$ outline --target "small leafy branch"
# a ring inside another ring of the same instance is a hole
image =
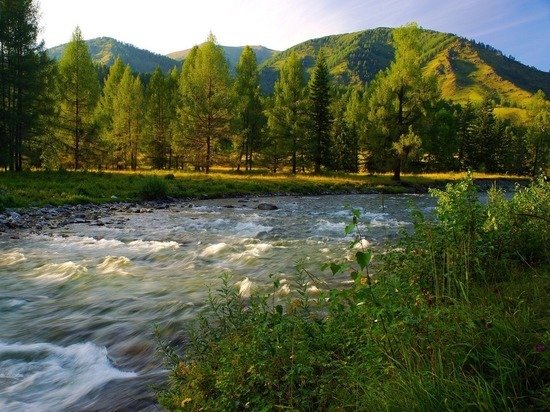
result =
[[[369,267],[373,256],[372,250],[366,248],[367,241],[363,231],[359,224],[361,213],[359,209],[350,208],[352,216],[352,221],[344,229],[345,235],[355,234],[354,238],[349,245],[349,250],[359,249],[355,254],[355,261],[358,267],[353,267],[347,262],[332,262],[326,263],[322,266],[322,270],[330,269],[334,277],[335,276],[349,270],[351,278],[352,278],[356,285],[371,285],[371,280],[369,271]]]

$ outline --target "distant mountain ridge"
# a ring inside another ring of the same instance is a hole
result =
[[[423,30],[421,39],[424,70],[437,76],[444,98],[457,102],[476,101],[488,98],[511,104],[522,104],[539,89],[550,97],[550,74],[525,65],[491,47],[450,34],[429,30]],[[279,70],[292,51],[297,52],[307,71],[313,67],[318,53],[323,48],[332,76],[336,82],[344,85],[369,83],[382,70],[389,67],[394,58],[391,28],[379,28],[345,34],[328,36],[306,41],[281,52],[261,46],[251,46],[255,52],[258,60],[262,89],[267,93],[272,92]],[[174,67],[181,67],[182,61],[191,49],[183,50],[163,56],[111,38],[103,37],[87,41],[93,60],[102,65],[110,66],[118,56],[136,72],[151,73],[157,66],[166,72]],[[222,46],[232,71],[237,64],[244,47]],[[49,56],[59,59],[66,45],[61,45],[48,50]]]
[[[236,67],[245,46],[221,46],[223,49],[226,57],[231,68]],[[252,48],[256,55],[257,61],[259,65],[271,57],[280,52],[275,50],[270,49],[263,46],[248,46]],[[166,56],[178,61],[183,61],[191,49],[187,49],[183,50],[170,53]]]
[[[152,72],[159,66],[165,73],[175,67],[179,67],[181,63],[166,56],[161,55],[108,37],[101,37],[86,41],[93,61],[104,66],[112,66],[118,55],[125,64],[129,64],[134,71],[140,73],[147,73]],[[63,44],[49,49],[47,51],[50,57],[59,60],[67,44]]]
[[[422,60],[425,71],[436,75],[441,86],[443,97],[456,102],[479,101],[485,98],[496,99],[502,102],[521,104],[539,89],[550,97],[550,74],[522,64],[491,47],[450,34],[423,29],[421,42],[422,46]],[[328,36],[303,42],[271,57],[261,65],[261,73],[262,89],[267,93],[272,91],[280,69],[291,52],[295,52],[302,60],[306,70],[311,69],[320,50],[324,51],[330,71],[336,82],[343,84],[361,84],[372,81],[379,72],[389,67],[394,58],[391,28],[378,28],[352,33]]]

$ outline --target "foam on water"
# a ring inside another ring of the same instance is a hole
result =
[[[9,266],[22,262],[26,260],[26,258],[24,254],[18,251],[10,251],[12,252],[1,253],[0,256],[0,267],[3,266]]]
[[[70,278],[79,276],[87,272],[89,270],[84,266],[70,261],[62,263],[52,263],[46,264],[33,270],[32,275],[33,276],[38,279],[43,279],[55,281],[61,281],[66,280]]]
[[[0,410],[34,411],[41,410],[56,411],[65,410],[72,404],[91,391],[114,379],[126,379],[136,377],[136,373],[118,370],[109,361],[106,348],[97,346],[92,343],[75,344],[67,347],[63,347],[47,343],[25,344],[9,344],[0,342]]]
[[[87,249],[91,248],[95,249],[102,248],[110,250],[115,249],[128,249],[134,251],[155,253],[167,249],[175,250],[179,248],[178,242],[172,241],[165,241],[143,240],[139,239],[128,242],[124,242],[117,239],[97,239],[92,237],[70,236],[66,237],[54,236],[53,239],[56,243],[56,247],[67,248],[82,248]]]
[[[176,250],[180,247],[178,242],[172,241],[168,241],[164,242],[160,241],[150,241],[136,240],[128,243],[128,247],[133,250],[153,252],[158,252],[167,249]]]
[[[266,226],[253,222],[249,221],[247,222],[240,222],[236,224],[232,230],[232,232],[241,236],[249,237],[253,237],[257,236],[260,232],[267,232],[271,231],[274,227]]]
[[[222,242],[222,243],[213,244],[207,247],[201,252],[200,256],[203,257],[208,257],[216,255],[221,251],[227,248],[228,246],[227,244]]]
[[[259,257],[263,254],[273,249],[273,245],[269,243],[260,243],[256,244],[251,244],[245,245],[246,250],[240,253],[235,253],[231,255],[230,260],[236,261],[243,260],[248,260]]]
[[[100,273],[105,274],[120,274],[125,275],[129,273],[123,269],[131,264],[130,259],[124,256],[107,256],[97,267]]]
[[[344,235],[344,231],[346,224],[343,222],[332,222],[324,219],[320,219],[316,225],[315,230],[317,234],[337,234],[342,236]]]

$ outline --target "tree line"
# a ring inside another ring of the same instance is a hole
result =
[[[38,13],[33,0],[0,0],[0,167],[17,171],[25,168],[120,169],[191,169],[209,172],[212,167],[221,165],[240,170],[267,168],[273,172],[288,171],[293,173],[331,171],[360,172],[392,172],[398,180],[402,171],[440,171],[469,169],[503,173],[535,174],[548,169],[550,148],[550,104],[541,91],[535,94],[527,111],[530,119],[520,125],[494,116],[495,102],[456,104],[442,100],[435,77],[423,71],[419,27],[414,23],[394,30],[395,61],[368,84],[345,87],[332,80],[323,51],[318,54],[315,66],[308,75],[299,56],[293,53],[283,62],[272,96],[260,92],[258,65],[254,51],[246,46],[232,76],[223,51],[211,33],[205,43],[192,49],[180,68],[164,73],[158,68],[147,76],[135,73],[119,59],[108,69],[94,65],[80,29],[76,29],[59,62],[48,60],[42,44],[37,42]]]

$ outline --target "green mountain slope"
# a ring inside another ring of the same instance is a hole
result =
[[[226,57],[231,68],[235,68],[238,62],[244,48],[244,46],[222,46]],[[256,55],[258,64],[261,64],[272,56],[278,52],[262,46],[250,46],[254,51]],[[187,55],[191,49],[187,49],[185,50],[178,51],[168,54],[167,56],[175,60],[180,61],[184,60]]]
[[[133,71],[140,73],[148,73],[155,70],[158,65],[165,73],[175,67],[180,66],[181,63],[168,57],[138,48],[130,44],[124,43],[114,39],[106,37],[102,37],[86,41],[90,51],[93,61],[102,65],[109,66],[113,64],[118,55],[125,64],[129,64]],[[67,45],[65,44],[48,49],[48,54],[53,58],[59,60],[64,50]]]
[[[460,38],[452,34],[423,30],[421,42],[423,48],[422,59],[426,71],[436,74],[441,86],[444,98],[459,102],[478,101],[484,98],[489,98],[521,104],[533,93],[540,89],[550,96],[550,74],[522,64],[490,47]],[[261,67],[261,75],[262,87],[265,92],[272,92],[280,67],[293,50],[302,59],[306,69],[313,67],[319,50],[324,50],[329,68],[336,81],[342,84],[362,83],[371,81],[379,71],[388,67],[393,60],[394,52],[391,38],[392,28],[380,28],[348,34],[335,35],[307,41],[275,55],[265,61]]]

